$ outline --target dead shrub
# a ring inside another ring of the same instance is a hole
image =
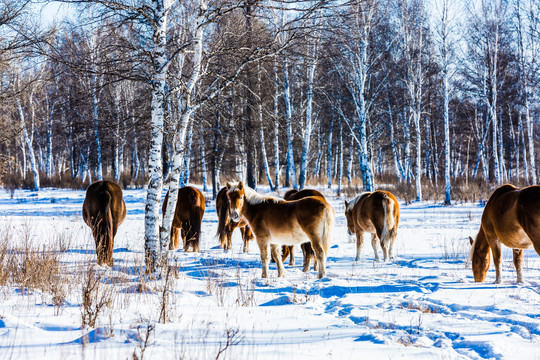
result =
[[[10,236],[10,232],[4,232],[0,239],[0,285],[10,285],[19,287],[22,293],[36,289],[39,289],[44,292],[56,293],[55,289],[62,283],[60,261],[57,252],[45,245],[35,247],[27,237],[22,247],[16,247],[11,245]]]
[[[81,317],[83,328],[86,326],[94,327],[99,316],[106,307],[110,307],[112,303],[113,288],[103,283],[103,273],[95,270],[94,266],[89,263],[82,283],[82,296]]]

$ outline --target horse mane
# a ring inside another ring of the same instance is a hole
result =
[[[353,199],[349,202],[347,208],[344,210],[348,211],[349,209],[353,209],[356,205],[359,200],[363,195],[367,193],[368,192],[362,192],[362,193],[358,195]]]
[[[468,265],[471,264],[473,258],[475,247],[477,242],[478,236],[476,236],[473,242],[467,259],[466,266],[470,266]]]
[[[275,203],[282,202],[283,200],[275,197],[269,196],[265,196],[258,193],[255,190],[245,185],[243,187],[245,199],[250,205],[255,205],[271,201]],[[238,183],[235,184],[231,186],[231,190],[233,190],[237,189]]]

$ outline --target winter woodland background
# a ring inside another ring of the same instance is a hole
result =
[[[488,195],[497,184],[508,182],[520,185],[537,183],[538,172],[540,63],[540,2],[533,0],[487,0],[455,2],[448,0],[355,0],[351,1],[165,0],[144,1],[114,0],[61,0],[71,15],[47,27],[39,21],[41,8],[52,1],[0,1],[0,53],[2,114],[0,118],[0,183],[4,188],[83,187],[95,180],[112,179],[127,187],[148,185],[145,215],[147,249],[158,249],[161,194],[164,186],[173,190],[189,182],[199,183],[215,195],[226,179],[242,179],[252,187],[303,187],[313,184],[335,185],[352,196],[362,189],[391,188],[400,199],[477,200]],[[160,254],[147,254],[156,261]]]

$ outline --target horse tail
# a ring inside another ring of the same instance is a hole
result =
[[[331,234],[332,229],[334,225],[335,219],[335,213],[333,207],[330,206],[332,205],[328,205],[328,206],[325,210],[325,217],[323,222],[322,239],[322,244],[326,255],[328,254],[329,246],[329,241]]]
[[[228,204],[228,199],[225,197],[221,202],[219,206],[219,209],[215,209],[218,211],[218,224],[217,231],[215,236],[221,241],[221,240],[225,235],[226,237],[226,231],[227,225],[229,221]]]
[[[104,191],[99,196],[99,201],[100,207],[99,216],[97,217],[96,228],[99,240],[102,244],[97,246],[98,256],[98,262],[100,265],[104,262],[112,266],[113,242],[113,220],[111,208],[111,195],[108,191]]]
[[[201,226],[202,216],[197,194],[195,193],[191,195],[190,218],[190,230],[188,236],[186,240],[186,245],[190,241],[192,241],[198,246],[200,238]]]
[[[381,234],[381,244],[385,247],[387,246],[386,242],[393,238],[395,236],[396,230],[394,215],[394,202],[389,196],[385,195],[382,201],[382,205],[384,210],[384,215],[383,228]]]

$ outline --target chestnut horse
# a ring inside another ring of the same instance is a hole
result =
[[[269,258],[269,246],[276,263],[279,277],[284,277],[284,269],[280,253],[280,245],[292,245],[310,242],[313,248],[318,264],[318,279],[325,276],[326,259],[328,252],[330,235],[335,219],[334,209],[325,201],[317,197],[308,197],[294,201],[287,201],[272,197],[264,197],[240,182],[236,184],[227,183],[227,193],[230,203],[230,216],[235,221],[239,221],[242,217],[246,219],[253,231],[260,250],[262,265],[262,277],[266,279],[268,272]]]
[[[171,230],[171,240],[169,246],[169,250],[176,250],[178,247],[180,229],[182,230],[182,234],[184,249],[187,252],[191,247],[194,252],[199,252],[199,245],[202,219],[205,209],[205,198],[201,191],[191,186],[186,186],[179,189],[175,212],[173,219]],[[162,205],[162,212],[165,213],[168,199],[168,191]]]
[[[92,229],[92,234],[96,244],[97,262],[100,265],[106,264],[112,267],[113,263],[113,254],[114,236],[116,235],[118,227],[124,220],[126,215],[126,209],[124,201],[122,197],[122,190],[118,184],[110,181],[97,181],[88,187],[82,210],[84,222]]]
[[[350,236],[356,233],[357,251],[355,261],[359,261],[363,242],[364,231],[372,234],[372,245],[375,256],[375,261],[380,261],[377,245],[379,241],[383,251],[384,261],[389,259],[393,260],[393,245],[397,234],[397,230],[399,219],[399,205],[396,198],[392,193],[385,191],[377,191],[373,192],[366,192],[359,195],[349,203],[345,200],[345,212],[348,230]]]
[[[501,283],[501,243],[513,249],[513,260],[516,270],[518,283],[523,282],[522,270],[523,250],[532,247],[540,256],[540,186],[536,185],[520,189],[508,184],[500,187],[494,191],[487,203],[482,214],[480,229],[472,245],[471,253],[473,274],[476,282],[484,281],[490,262],[489,249],[493,256],[496,273],[496,283]]]
[[[229,214],[230,203],[226,193],[228,188],[224,187],[218,192],[216,199],[216,210],[218,218],[218,226],[216,236],[219,237],[220,245],[224,250],[228,250],[232,248],[232,234],[235,228],[239,228],[241,232],[244,245],[243,246],[243,252],[249,252],[249,241],[253,239],[253,234],[249,226],[246,221],[242,219],[238,222],[232,221]]]
[[[312,189],[304,189],[299,191],[295,189],[291,189],[286,192],[283,199],[289,201],[294,200],[298,200],[305,197],[312,196],[316,196],[326,200],[323,194],[316,190]],[[314,252],[309,242],[301,244],[301,248],[303,253],[303,271],[306,272],[308,271],[310,267],[312,257],[314,261],[314,270],[317,270],[317,264]],[[284,261],[290,255],[289,264],[290,266],[294,266],[294,246],[290,246],[284,245],[282,248],[282,261]]]

